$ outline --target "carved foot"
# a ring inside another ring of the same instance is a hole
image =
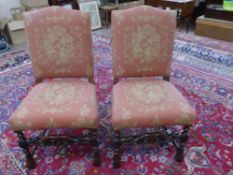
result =
[[[118,154],[114,154],[113,165],[114,168],[120,168],[120,160],[121,162],[120,155]]]
[[[94,147],[94,152],[93,161],[93,165],[96,166],[100,166],[101,164],[101,159],[100,159],[98,147]]]
[[[184,153],[183,155],[184,149],[182,148],[177,148],[176,151],[175,160],[178,162],[182,162],[184,158]]]
[[[97,137],[97,130],[93,130],[92,133],[92,138],[93,152],[93,165],[96,166],[100,166],[101,164],[101,160],[99,154],[98,142]]]
[[[120,166],[121,156],[121,152],[120,145],[121,147],[120,136],[120,131],[116,131],[115,134],[114,147],[114,151],[113,166],[115,168],[119,168]]]
[[[36,163],[34,159],[32,157],[30,158],[27,157],[26,160],[26,166],[29,167],[27,168],[31,170],[32,169],[36,168]]]

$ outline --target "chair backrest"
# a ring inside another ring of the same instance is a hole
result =
[[[113,46],[113,72],[114,78],[129,77],[152,76],[168,76],[172,57],[173,44],[176,24],[176,14],[173,12],[155,8],[147,6],[140,6],[124,10],[119,10],[113,11],[112,16],[112,24]]]
[[[93,74],[92,40],[91,38],[90,19],[88,13],[82,12],[75,10],[71,10],[56,6],[52,7],[48,7],[38,10],[24,13],[24,17],[25,27],[28,39],[29,50],[30,52],[34,75],[36,79],[50,78],[69,77],[86,77],[91,78]]]

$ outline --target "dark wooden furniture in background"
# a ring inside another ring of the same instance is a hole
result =
[[[207,4],[205,12],[205,17],[210,18],[219,19],[224,20],[233,21],[233,13],[232,11],[228,11],[223,9],[223,0],[207,0]]]
[[[145,0],[145,4],[147,5],[156,6],[160,6],[164,8],[166,8],[168,7],[172,9],[178,9],[178,15],[177,15],[180,22],[184,22],[186,25],[186,29],[188,32],[189,24],[194,8],[195,4],[195,0]]]
[[[206,3],[209,4],[223,4],[223,0],[206,0]]]
[[[207,5],[205,13],[205,17],[209,18],[220,19],[224,20],[233,21],[233,12],[231,11],[224,10],[222,5],[216,4],[210,4],[208,5]]]
[[[105,4],[107,5],[103,5],[99,7],[101,11],[102,10],[103,12],[105,17],[105,21],[104,22],[106,27],[108,28],[110,26],[111,22],[111,13],[113,10],[117,10],[118,9],[118,5],[114,4]]]
[[[50,6],[54,5],[58,5],[61,6],[71,4],[73,9],[79,9],[79,4],[78,6],[77,0],[48,0],[48,2]]]
[[[191,16],[192,13],[194,9],[195,0],[145,0],[145,4],[147,5],[158,6],[162,6],[164,8],[168,7],[172,9],[180,9],[181,11],[180,16],[183,17]]]

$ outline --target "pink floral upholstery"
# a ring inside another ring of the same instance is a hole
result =
[[[140,6],[125,10],[119,10],[113,11],[112,16],[113,47],[113,73],[114,77],[130,77],[162,75],[168,75],[170,67],[172,56],[172,52],[173,44],[176,22],[176,17],[174,12],[166,11],[152,7],[146,6]]]
[[[95,91],[95,87],[91,83],[78,80],[52,80],[54,81],[44,82],[37,85],[33,88],[22,102],[10,118],[9,121],[11,128],[16,131],[19,130],[24,130],[31,129],[36,130],[48,128],[97,128],[97,124],[98,116],[96,96]]]
[[[87,77],[92,76],[93,70],[92,45],[90,25],[90,21],[88,13],[82,12],[75,10],[70,10],[60,7],[49,7],[38,10],[37,11],[27,12],[24,14],[25,22],[25,27],[29,43],[29,47],[33,68],[34,75],[37,79],[41,78],[56,77]]]
[[[114,78],[152,76],[168,76],[171,62],[176,21],[175,13],[147,6],[142,6],[124,10],[114,11],[112,14],[113,50],[113,72]],[[183,125],[191,125],[194,121],[196,115],[195,112],[185,99],[173,85],[167,81],[151,79],[140,79],[124,80],[120,80],[120,82],[113,87],[112,122],[115,130],[119,130],[123,128],[138,128],[180,124]]]
[[[195,112],[182,95],[171,83],[161,80],[143,79],[137,80],[123,80],[114,86],[113,91],[112,123],[115,130],[126,128],[131,128],[154,127],[164,125],[174,125],[178,124],[185,125],[191,125],[194,121],[196,115]]]
[[[29,43],[29,47],[34,75],[36,79],[69,77],[84,77],[92,78],[93,74],[92,44],[89,15],[87,13],[67,9],[60,7],[48,7],[37,11],[28,12],[24,13],[25,25]],[[36,130],[50,128],[97,128],[98,111],[97,110],[97,103],[94,85],[86,81],[86,82],[76,79],[53,79],[53,80],[37,84],[29,93],[9,119],[10,125],[14,131],[31,129]]]

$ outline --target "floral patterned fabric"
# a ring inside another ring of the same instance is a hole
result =
[[[98,113],[95,89],[94,85],[88,82],[83,81],[79,80],[52,80],[54,81],[44,82],[37,85],[31,90],[10,118],[9,123],[12,129],[16,131],[19,130],[24,130],[31,129],[36,130],[50,128],[97,128]]]
[[[92,76],[93,70],[92,45],[90,25],[90,21],[88,13],[71,10],[66,9],[61,7],[48,7],[37,11],[27,12],[24,14],[25,22],[25,27],[29,43],[29,47],[33,68],[34,75],[38,80],[38,78],[59,77],[83,77]]]
[[[113,47],[113,73],[114,77],[145,76],[164,75],[168,75],[172,56],[172,49],[175,31],[176,24],[176,20],[175,13],[166,11],[152,7],[146,6],[139,6],[141,7],[130,8],[132,9],[113,11],[112,16]]]
[[[155,76],[165,76],[169,75],[170,66],[172,57],[172,47],[174,38],[176,22],[175,13],[147,6],[142,6],[125,10],[114,11],[112,15],[113,47],[113,75],[115,78],[128,77]],[[113,87],[113,96],[112,119],[114,129],[116,130],[124,128],[133,128],[152,127],[164,125],[174,125],[178,124],[185,125],[191,125],[196,117],[195,112],[184,98],[174,86],[168,82],[160,80],[151,80],[140,79],[138,80],[124,80]]]
[[[115,130],[126,128],[131,128],[154,127],[164,125],[174,125],[178,124],[185,125],[192,125],[194,121],[196,116],[195,112],[178,90],[170,83],[162,80],[146,79],[142,79],[138,80],[134,79],[135,80],[123,80],[114,86],[113,91],[113,97],[112,118],[113,126]]]

